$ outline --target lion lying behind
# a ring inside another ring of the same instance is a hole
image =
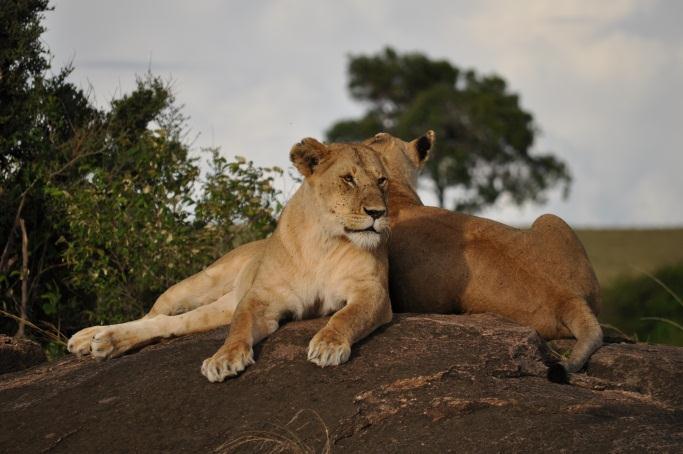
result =
[[[272,236],[233,251],[202,272],[179,283],[161,296],[150,313],[142,319],[117,325],[88,328],[77,333],[69,340],[69,350],[78,354],[90,354],[98,358],[112,357],[157,338],[182,335],[230,324],[229,334],[224,345],[210,358],[204,361],[200,371],[213,383],[236,375],[253,363],[253,345],[274,332],[284,317],[302,318],[334,314],[326,325],[310,341],[307,359],[321,366],[337,365],[348,360],[351,345],[391,319],[391,308],[388,292],[386,234],[388,227],[385,197],[387,181],[381,161],[371,149],[361,144],[322,144],[313,139],[305,139],[291,149],[291,160],[306,179],[286,206]]]
[[[424,206],[416,193],[417,175],[422,168],[434,143],[434,134],[431,130],[423,136],[408,143],[383,132],[364,142],[379,153],[389,175],[389,208],[392,234],[389,246],[390,290],[393,309],[398,312],[471,313],[493,312],[533,328],[546,340],[574,336],[577,342],[568,360],[552,366],[548,372],[552,381],[566,381],[567,373],[580,370],[593,352],[602,345],[602,332],[596,317],[600,300],[599,284],[582,245],[573,231],[564,221],[554,215],[543,215],[536,220],[530,229],[518,229],[480,217]]]

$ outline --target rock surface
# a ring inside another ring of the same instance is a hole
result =
[[[354,347],[350,361],[342,366],[322,369],[306,361],[307,342],[324,323],[323,319],[289,323],[255,349],[257,362],[238,378],[212,385],[199,372],[200,363],[224,342],[225,329],[164,342],[123,357],[102,363],[72,357],[0,377],[0,452],[251,452],[278,447],[297,452],[365,452],[682,452],[683,442],[683,348],[637,344],[609,344],[594,355],[585,373],[572,375],[570,386],[547,382],[545,361],[572,344],[562,341],[549,348],[532,330],[491,315],[421,315],[397,314],[392,323]]]
[[[46,356],[38,343],[27,339],[20,339],[0,334],[0,374],[23,370],[46,361]]]

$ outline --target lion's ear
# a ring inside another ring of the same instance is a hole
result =
[[[305,138],[293,146],[290,152],[290,160],[304,177],[310,176],[315,170],[317,166],[329,156],[330,151],[325,145],[312,138]]]
[[[412,154],[411,159],[414,160],[415,164],[419,167],[423,165],[429,157],[429,153],[433,147],[435,142],[435,134],[433,130],[429,130],[422,136],[410,142],[411,154]]]

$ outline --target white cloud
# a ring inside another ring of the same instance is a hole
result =
[[[325,128],[339,118],[357,115],[362,109],[347,97],[345,71],[347,53],[374,52],[389,44],[400,50],[420,50],[462,66],[501,73],[522,96],[522,104],[533,112],[543,132],[538,150],[551,150],[568,161],[576,179],[571,198],[566,203],[554,196],[548,206],[517,209],[504,203],[487,211],[487,215],[516,224],[530,222],[539,212],[554,211],[573,223],[585,225],[683,224],[683,211],[675,204],[683,191],[680,174],[683,138],[679,124],[683,116],[683,33],[675,16],[683,10],[674,2],[639,1],[581,2],[551,2],[540,0],[471,2],[438,0],[421,2],[361,1],[319,2],[311,1],[227,2],[137,1],[101,2],[71,0],[56,2],[56,11],[48,14],[46,42],[54,51],[57,65],[75,57],[76,81],[92,83],[101,102],[132,87],[135,73],[145,73],[151,59],[152,70],[173,77],[179,101],[185,104],[194,130],[202,132],[198,145],[221,145],[226,155],[243,154],[263,165],[286,166],[289,146],[304,136],[322,137]]]

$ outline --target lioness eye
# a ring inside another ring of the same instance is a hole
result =
[[[378,185],[380,186],[384,186],[386,184],[387,180],[387,178],[385,177],[380,177],[378,180]]]
[[[354,183],[354,179],[352,175],[349,174],[342,177],[343,180],[347,183],[352,184]]]

